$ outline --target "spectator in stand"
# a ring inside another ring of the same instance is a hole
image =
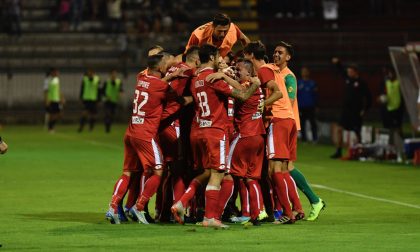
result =
[[[188,33],[188,28],[187,26],[190,21],[190,17],[189,13],[185,10],[184,5],[180,3],[176,3],[174,6],[174,7],[173,11],[171,15],[173,19],[175,28],[175,31],[179,33]]]
[[[108,31],[115,37],[124,30],[123,23],[123,5],[122,7],[123,1],[121,0],[107,0],[107,11],[108,27]]]
[[[316,118],[315,116],[317,99],[317,95],[318,89],[316,84],[314,80],[310,79],[310,70],[306,67],[302,67],[301,72],[301,79],[299,79],[297,84],[298,86],[298,93],[297,91],[299,109],[300,113],[301,123],[301,132],[303,141],[307,141],[306,121],[310,121],[312,136],[312,141],[317,143],[318,138]]]
[[[84,3],[84,0],[73,0],[71,6],[71,25],[70,29],[79,31],[79,26],[82,20]]]
[[[8,31],[9,35],[14,36],[20,37],[21,35],[21,24],[20,26],[21,18],[21,1],[19,0],[6,0],[4,6],[5,10],[6,22],[8,25]]]
[[[59,10],[58,8],[59,13],[59,17],[58,17],[60,24],[60,31],[65,32],[69,30],[70,14],[71,8],[71,4],[72,0],[60,0],[59,5]]]

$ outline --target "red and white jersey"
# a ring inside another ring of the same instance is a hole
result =
[[[143,75],[138,75],[137,80],[137,84],[135,88],[135,93],[133,101],[133,107],[131,120],[126,131],[126,135],[150,142],[156,135],[160,122],[163,108],[163,104],[166,98],[166,94],[169,87],[168,83],[164,82],[160,78],[145,74]]]
[[[238,128],[241,137],[255,136],[258,135],[265,134],[265,130],[264,123],[262,119],[262,114],[258,110],[258,106],[264,98],[261,88],[258,88],[250,98],[243,102],[239,101],[235,101],[235,122]],[[249,82],[241,84],[247,88],[249,87]]]
[[[193,71],[190,69],[184,72],[184,75],[187,75],[188,77],[177,78],[170,82],[169,84],[175,92],[174,94],[169,96],[167,101],[164,107],[161,120],[163,120],[172,115],[180,110],[181,106],[174,98],[178,96],[182,96],[185,89],[188,83],[191,79],[193,75]],[[176,71],[181,68],[189,68],[189,66],[182,62],[168,69],[167,75],[172,73]],[[178,119],[179,115],[174,118],[174,122],[178,125],[179,125]]]
[[[193,78],[191,85],[192,92],[195,103],[195,109],[198,126],[200,129],[209,128],[218,128],[226,131],[228,120],[227,105],[228,101],[227,97],[231,95],[232,91],[224,80],[219,80],[213,83],[210,83],[205,80],[208,75],[215,72],[211,67],[201,69],[197,72],[197,76]]]

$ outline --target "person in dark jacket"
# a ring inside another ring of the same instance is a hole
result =
[[[358,66],[354,64],[348,65],[345,69],[338,58],[333,58],[332,62],[341,73],[344,79],[344,84],[345,84],[342,110],[337,133],[336,152],[330,158],[341,158],[342,154],[342,134],[343,130],[352,131],[356,134],[359,143],[361,139],[361,130],[363,119],[363,117],[372,104],[372,97],[368,85],[364,80],[360,78]]]

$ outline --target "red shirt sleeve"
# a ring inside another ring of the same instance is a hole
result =
[[[222,80],[218,80],[210,85],[213,89],[215,89],[217,93],[223,94],[225,96],[230,96],[232,93],[232,91],[229,86],[226,82]]]
[[[274,72],[270,69],[265,67],[262,67],[258,72],[258,77],[260,80],[262,84],[261,86],[263,87],[266,86],[267,83],[272,80],[275,80]]]

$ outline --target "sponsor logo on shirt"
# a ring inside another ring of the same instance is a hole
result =
[[[136,116],[132,116],[132,124],[144,124],[144,118],[143,118]]]
[[[204,80],[197,80],[195,83],[195,88],[201,87],[204,86]]]
[[[257,119],[262,118],[262,114],[260,112],[256,112],[256,113],[252,115],[252,120],[256,120]]]
[[[211,127],[212,125],[212,121],[200,119],[199,123],[199,127],[201,128],[206,127]]]

